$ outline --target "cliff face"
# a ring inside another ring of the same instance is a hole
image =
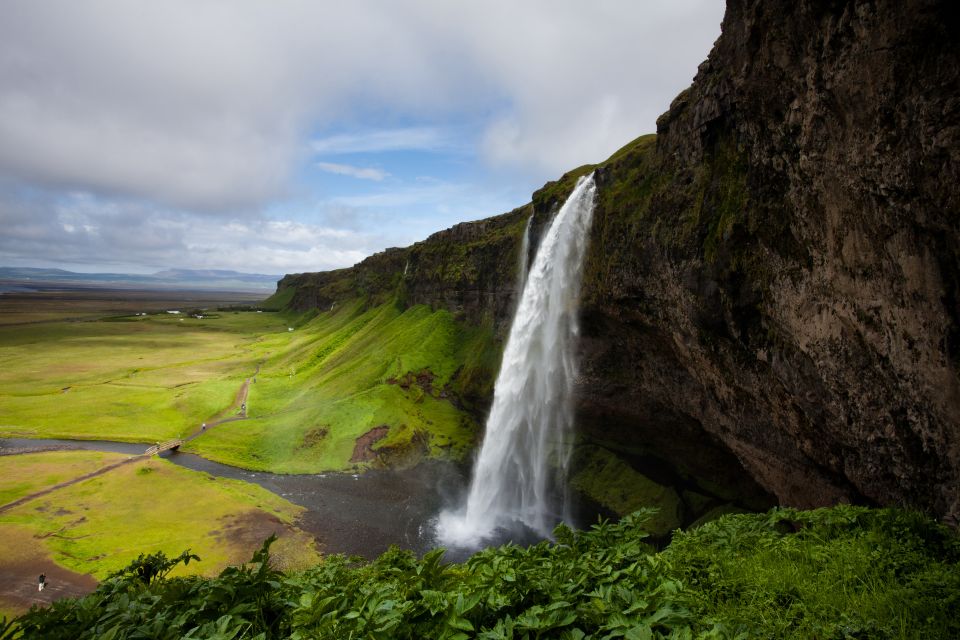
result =
[[[638,150],[600,170],[603,184],[590,264],[583,411],[602,433],[612,422],[624,436],[669,443],[679,423],[687,438],[701,430],[733,452],[754,478],[786,504],[809,507],[846,499],[913,505],[955,519],[960,513],[960,402],[958,383],[958,214],[960,210],[960,100],[957,17],[948,2],[749,2],[730,0],[721,37],[693,83],[659,120],[656,149]]]
[[[366,297],[374,304],[395,297],[408,304],[427,304],[449,309],[460,319],[475,324],[490,323],[502,330],[516,296],[516,275],[523,230],[533,207],[527,205],[505,214],[476,222],[464,223],[434,234],[410,247],[390,249],[367,258],[353,267],[328,272],[287,275],[278,282],[278,293],[290,291],[288,306],[294,310],[329,309],[335,302],[349,298]]]
[[[534,237],[569,192],[576,176],[596,168],[599,189],[590,250],[585,269],[578,421],[585,435],[649,475],[682,484],[694,477],[699,488],[761,505],[767,492],[786,505],[809,507],[845,500],[916,506],[954,520],[960,515],[960,244],[960,93],[957,14],[945,0],[832,1],[729,0],[721,36],[693,83],[658,121],[658,135],[639,139],[597,167],[582,167],[534,194],[532,205],[493,219],[454,227],[410,248],[381,253],[346,271],[286,277],[279,287],[293,290],[295,308],[324,307],[347,295],[394,296],[451,308],[469,322],[492,322],[502,330],[512,307],[517,250],[526,216],[534,215]]]

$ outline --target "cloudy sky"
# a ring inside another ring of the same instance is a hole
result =
[[[386,246],[405,246],[451,224],[498,214],[527,202],[532,191],[574,166],[601,160],[636,136],[654,131],[656,118],[690,81],[718,35],[724,0],[468,1],[178,0],[4,0],[0,5],[0,265],[143,273],[169,267],[230,269],[273,274],[345,267]]]

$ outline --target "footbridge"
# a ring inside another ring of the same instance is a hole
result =
[[[170,450],[179,448],[183,443],[183,439],[175,439],[157,444],[149,448],[144,452],[143,456],[152,456]]]

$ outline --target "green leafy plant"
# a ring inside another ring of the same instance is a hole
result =
[[[83,599],[58,601],[48,609],[35,608],[16,621],[17,632],[7,628],[0,639],[20,632],[23,638],[258,638],[317,638],[482,640],[714,638],[960,638],[960,543],[955,532],[918,514],[896,510],[843,506],[812,511],[777,509],[765,514],[729,515],[691,531],[676,533],[670,545],[660,553],[646,543],[646,524],[655,512],[643,509],[615,523],[601,522],[582,532],[558,526],[552,540],[526,547],[511,544],[479,551],[462,563],[447,563],[439,549],[420,557],[394,547],[372,562],[332,555],[311,569],[286,575],[270,567],[270,538],[245,566],[228,568],[215,579],[169,577],[174,566],[198,559],[187,552],[172,560],[157,554],[138,558]]]

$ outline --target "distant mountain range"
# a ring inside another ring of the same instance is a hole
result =
[[[167,269],[151,274],[91,273],[78,273],[60,269],[13,267],[0,267],[0,281],[9,284],[21,284],[25,289],[33,285],[75,285],[112,286],[124,288],[202,289],[230,291],[273,291],[280,276],[276,275],[243,273],[230,270],[211,270]]]

